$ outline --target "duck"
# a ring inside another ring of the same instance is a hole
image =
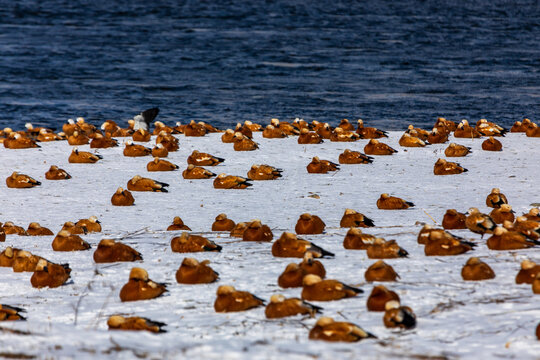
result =
[[[12,270],[15,272],[35,272],[38,262],[42,259],[42,257],[32,254],[29,251],[21,250],[16,253],[14,257],[12,265]]]
[[[183,132],[185,136],[192,137],[201,137],[206,135],[207,134],[207,130],[204,124],[196,123],[194,120],[191,120],[190,123],[186,124]]]
[[[57,134],[51,131],[51,132],[44,128],[41,128],[36,137],[37,142],[49,142],[54,141],[65,140],[65,136],[62,135],[64,134]]]
[[[314,128],[313,124],[308,123],[308,122],[301,118],[295,118],[295,119],[292,124],[294,127],[300,131],[301,129],[305,128],[310,130]]]
[[[465,222],[467,228],[471,231],[475,233],[483,235],[486,233],[491,233],[495,229],[496,225],[492,218],[486,214],[480,213],[478,209],[473,207],[469,209],[468,215]]]
[[[470,126],[467,120],[463,119],[458,125],[456,129],[454,131],[454,137],[457,138],[480,138],[482,135],[474,128]]]
[[[374,227],[375,225],[373,220],[355,210],[351,209],[345,209],[344,215],[342,217],[340,221],[340,227],[345,228],[349,228],[356,227],[354,228],[363,227],[361,228]]]
[[[314,130],[324,139],[330,139],[334,131],[334,129],[327,123],[319,123],[314,121],[315,127],[314,125]]]
[[[230,231],[230,236],[233,237],[243,238],[243,233],[247,228],[247,223],[245,222],[240,222],[236,224],[235,225]]]
[[[174,152],[179,150],[179,142],[177,138],[171,135],[164,132],[160,132],[158,136],[156,138],[156,145],[160,145],[164,147],[167,151],[168,153],[170,152]]]
[[[340,127],[336,127],[332,133],[330,135],[330,141],[335,142],[353,142],[358,140],[362,137],[353,131],[347,131]]]
[[[319,276],[312,274],[307,274],[303,279],[303,287],[301,295],[302,299],[314,301],[331,301],[351,297],[355,297],[364,290],[349,286],[339,281],[330,279],[323,280]]]
[[[385,281],[395,281],[400,277],[391,265],[386,264],[383,260],[378,260],[367,268],[364,274],[365,280],[369,282],[378,281],[380,282]]]
[[[124,150],[123,151],[123,155],[127,157],[139,157],[150,156],[153,150],[145,146],[139,144],[135,144],[131,141],[127,141],[125,144]]]
[[[523,216],[518,216],[514,225],[514,230],[522,234],[528,238],[532,240],[540,240],[540,221],[530,220]]]
[[[169,153],[169,151],[167,148],[166,149],[162,143],[158,143],[160,144],[156,144],[152,149],[151,155],[155,158],[163,158],[168,157]]]
[[[51,236],[55,234],[49,229],[45,227],[42,227],[39,223],[35,222],[31,222],[28,226],[28,228],[25,232],[30,236]]]
[[[525,133],[527,126],[522,123],[524,122],[517,120],[519,121],[515,121],[510,130],[510,132],[515,133]]]
[[[69,135],[67,139],[69,145],[76,145],[76,146],[89,144],[90,140],[90,138],[83,133],[78,131],[74,131],[73,134]]]
[[[388,133],[385,131],[378,129],[374,127],[365,127],[362,119],[358,119],[357,122],[357,128],[356,132],[364,139],[376,139],[384,137],[388,137]]]
[[[271,139],[276,138],[285,138],[289,136],[282,130],[278,127],[274,126],[270,124],[265,127],[265,128],[262,133],[262,137]]]
[[[26,319],[21,313],[27,312],[26,311],[26,310],[22,308],[17,307],[5,304],[0,304],[0,321],[15,321],[26,320]]]
[[[133,196],[129,190],[125,190],[121,187],[119,187],[113,195],[111,199],[111,201],[112,205],[117,206],[130,206],[134,205],[134,198]]]
[[[260,165],[254,164],[248,172],[247,175],[248,178],[255,181],[262,180],[262,181],[269,180],[273,180],[277,179],[281,177],[282,170],[269,165],[263,164]]]
[[[64,264],[60,265],[47,261],[44,259],[40,259],[37,264],[34,272],[30,280],[32,287],[37,288],[41,288],[45,287],[54,288],[61,286],[67,282],[70,277],[71,269],[68,264]]]
[[[289,122],[280,121],[276,118],[272,118],[271,121],[271,125],[280,129],[287,135],[299,135],[299,130],[295,128],[292,124],[288,123]]]
[[[385,311],[385,304],[389,301],[400,301],[399,295],[395,292],[388,289],[383,285],[378,285],[373,287],[372,291],[367,300],[366,304],[368,311],[381,312]]]
[[[221,173],[214,179],[213,184],[214,188],[219,189],[245,189],[252,186],[251,180],[238,176],[228,175]]]
[[[310,251],[306,251],[303,258],[302,262],[298,264],[301,269],[305,271],[306,274],[314,274],[324,279],[326,276],[326,271],[324,265],[319,261],[315,259],[313,253]]]
[[[70,119],[66,120],[68,121],[62,125],[62,132],[63,132],[68,136],[73,134],[79,127],[75,122],[74,120],[70,118]]]
[[[41,147],[32,139],[26,136],[24,136],[19,133],[12,132],[3,140],[4,147],[8,149],[18,149],[37,148]]]
[[[234,135],[235,131],[232,129],[226,129],[224,133],[223,133],[221,137],[221,141],[224,143],[234,143],[235,137],[234,139]]]
[[[399,152],[388,145],[384,143],[380,142],[376,139],[372,139],[365,145],[364,149],[364,153],[367,155],[374,155],[381,156],[386,155],[390,155]]]
[[[81,219],[76,222],[75,225],[85,228],[89,233],[97,233],[102,231],[101,223],[95,215],[93,215],[86,219]]]
[[[234,130],[235,132],[239,132],[243,135],[251,139],[253,138],[253,133],[251,129],[249,127],[245,126],[241,123],[237,123],[235,128]]]
[[[179,216],[175,216],[171,225],[168,226],[167,231],[173,231],[184,230],[191,231],[191,229],[189,226],[185,225],[183,221]]]
[[[302,281],[307,272],[296,263],[291,263],[286,266],[284,271],[279,275],[278,280],[278,286],[285,288],[293,288],[302,286]]]
[[[530,260],[525,260],[521,262],[521,266],[520,270],[517,274],[515,280],[516,284],[522,284],[524,283],[528,284],[532,284],[537,274],[540,273],[540,264],[536,264],[536,263]]]
[[[211,230],[214,231],[226,231],[230,232],[235,226],[236,225],[234,221],[228,218],[226,214],[222,213],[217,216],[216,216],[215,220],[212,225]]]
[[[67,230],[61,230],[55,237],[52,243],[52,247],[54,251],[82,251],[87,250],[91,248],[90,244],[85,241],[79,236],[74,234],[70,234]]]
[[[189,164],[185,170],[182,173],[183,178],[187,180],[202,179],[208,179],[216,176],[216,174],[202,167],[193,165],[194,164]]]
[[[184,232],[179,236],[172,238],[171,243],[171,248],[173,252],[179,252],[183,253],[188,252],[193,252],[214,251],[221,252],[222,247],[218,245],[214,242],[210,240],[205,237],[198,235],[189,234],[188,232]]]
[[[211,283],[217,281],[220,275],[207,265],[211,262],[209,260],[205,260],[200,262],[193,258],[184,258],[181,265],[176,273],[176,282],[183,284],[202,284]]]
[[[226,160],[223,158],[217,157],[213,155],[207,153],[199,152],[198,150],[194,150],[187,159],[187,164],[192,164],[196,166],[216,166],[224,162]]]
[[[426,141],[428,136],[429,136],[429,131],[421,128],[415,127],[411,124],[410,124],[404,134],[408,134],[414,137],[416,137],[422,140],[422,141]]]
[[[528,127],[525,132],[527,137],[540,137],[540,127],[535,123],[531,123]]]
[[[127,189],[131,191],[139,191],[160,192],[168,192],[168,188],[169,184],[151,179],[142,177],[140,175],[136,175],[128,181],[127,185]]]
[[[471,148],[463,145],[461,145],[454,143],[450,143],[448,147],[445,150],[444,154],[448,157],[463,157],[471,153],[472,153]]]
[[[70,179],[73,177],[64,170],[55,165],[51,165],[49,169],[45,174],[45,178],[48,180],[65,180]]]
[[[388,210],[407,209],[415,206],[413,202],[406,201],[398,197],[391,196],[387,193],[383,193],[377,201],[377,206],[379,209]]]
[[[336,322],[333,318],[327,317],[320,317],[317,321],[314,327],[309,331],[309,339],[314,340],[320,340],[332,342],[356,342],[368,338],[376,338],[376,336],[368,332],[367,332],[357,325],[349,322]]]
[[[94,137],[90,142],[90,148],[106,148],[117,147],[118,145],[118,141],[110,136],[109,134],[101,135],[103,134],[96,133]]]
[[[503,224],[505,220],[506,221],[514,222],[515,218],[514,212],[509,204],[502,204],[499,208],[495,208],[491,211],[489,215],[496,224]]]
[[[116,241],[112,239],[103,239],[99,242],[98,246],[93,255],[94,262],[97,263],[129,262],[138,261],[142,261],[143,259],[141,254],[137,251],[131,247],[125,244]]]
[[[119,315],[111,315],[107,321],[107,323],[109,330],[119,330],[142,331],[148,331],[154,333],[162,333],[167,332],[162,328],[168,324],[152,320],[147,318],[136,316],[130,317],[126,317]]]
[[[243,241],[247,241],[268,242],[273,239],[273,234],[271,230],[268,225],[262,224],[260,220],[257,219],[250,222],[247,227],[243,233],[242,237]]]
[[[399,301],[391,300],[385,304],[385,313],[383,317],[383,322],[386,328],[390,328],[411,329],[416,326],[416,316],[410,307],[400,305]]]
[[[86,226],[82,225],[78,225],[70,221],[66,222],[65,222],[61,230],[64,230],[68,232],[73,235],[87,234],[88,232]]]
[[[233,147],[235,151],[253,151],[258,149],[259,148],[258,144],[251,139],[242,134],[238,132],[235,132],[234,138],[235,138]]]
[[[424,248],[424,252],[426,256],[448,256],[459,255],[467,252],[473,250],[474,246],[470,242],[462,241],[452,237],[443,236],[443,233],[439,232],[435,232],[431,234],[431,240],[427,242]]]
[[[354,125],[350,123],[348,119],[342,119],[338,125],[338,128],[340,128],[346,131],[355,131],[355,129]]]
[[[464,240],[463,238],[456,236],[450,233],[443,229],[438,228],[434,228],[426,223],[420,231],[417,238],[417,242],[420,244],[427,244],[431,242],[456,240],[460,242],[468,245],[473,248],[477,245],[472,242]]]
[[[118,130],[120,128],[116,122],[112,120],[105,120],[100,127],[101,130],[107,134],[112,134]]]
[[[334,257],[333,253],[329,252],[310,242],[299,238],[295,234],[288,232],[284,232],[279,239],[272,244],[272,255],[276,257],[294,257],[303,258],[306,251],[312,252],[314,257],[318,258],[321,257]]]
[[[155,121],[154,125],[154,129],[152,133],[153,135],[157,135],[163,132],[167,134],[177,134],[179,133],[177,130],[170,126],[164,124],[163,122],[159,121]]]
[[[306,128],[302,128],[300,131],[300,135],[299,135],[297,140],[298,144],[304,145],[307,144],[319,144],[324,142],[323,138],[318,133],[314,131],[310,131],[310,130]]]
[[[166,285],[161,283],[157,283],[151,280],[146,270],[138,267],[133,267],[130,272],[128,281],[122,288],[119,295],[122,302],[154,299],[164,294],[167,290]]]
[[[214,308],[216,312],[233,312],[244,311],[264,305],[264,300],[246,291],[238,291],[233,286],[227,285],[218,286],[217,293],[217,297],[214,303]]]
[[[505,134],[509,131],[502,127],[492,122],[490,122],[485,119],[481,119],[477,121],[475,129],[482,135],[485,136],[505,136]]]
[[[84,151],[79,151],[77,147],[74,147],[68,159],[69,164],[70,163],[95,163],[104,158],[101,155],[88,152]]]
[[[455,209],[448,209],[445,213],[443,217],[442,224],[443,229],[467,229],[465,222],[467,216],[463,213],[459,212]]]
[[[151,133],[148,131],[144,129],[137,129],[132,135],[132,141],[141,142],[149,142],[151,139]]]
[[[454,162],[450,162],[445,160],[441,158],[439,158],[436,163],[435,162],[433,173],[434,171],[434,175],[448,175],[459,174],[469,171],[465,168],[464,168],[459,164]]]
[[[400,139],[399,140],[399,145],[403,147],[424,147],[427,145],[426,142],[418,137],[408,133],[404,133]]]
[[[42,183],[29,176],[25,174],[22,174],[17,172],[13,172],[7,179],[6,177],[6,184],[8,188],[31,188],[42,185],[40,184]]]
[[[498,208],[502,205],[504,204],[508,204],[508,201],[505,195],[501,193],[499,188],[493,188],[490,193],[486,198],[486,205],[489,207],[494,208]]]
[[[495,274],[491,267],[487,264],[476,257],[472,257],[467,260],[461,271],[461,275],[464,281],[477,281],[491,279],[495,278]]]
[[[299,264],[293,263],[288,264],[282,274],[278,278],[278,285],[283,288],[301,287],[303,283],[303,279],[305,275],[312,274],[316,275],[323,279],[324,279],[326,275],[326,271],[323,265],[318,261],[314,259],[312,253],[308,251],[305,253],[303,261]]]
[[[376,238],[373,243],[367,247],[367,254],[368,258],[373,259],[384,259],[393,258],[408,257],[408,252],[399,246],[395,240],[386,241],[382,238]]]
[[[482,150],[487,151],[502,151],[502,143],[498,140],[493,137],[494,136],[489,136],[489,138],[483,141],[481,145]]]
[[[537,207],[533,208],[531,208],[528,213],[523,214],[522,216],[526,218],[526,220],[530,220],[540,222],[540,209]]]
[[[298,234],[322,234],[325,229],[325,223],[317,215],[313,215],[308,213],[305,213],[300,215],[300,216],[295,227],[295,232]]]
[[[18,252],[22,251],[21,249],[8,246],[0,253],[0,267],[13,267],[13,264]]]
[[[91,124],[87,123],[83,117],[77,117],[76,122],[77,125],[81,132],[89,136],[94,134],[96,131],[97,130],[95,126]]]
[[[314,157],[313,157],[311,162],[307,165],[307,172],[310,173],[318,173],[323,174],[334,171],[338,171],[339,169],[339,165],[332,162],[328,160],[324,160],[318,159],[320,158],[316,156]]]
[[[445,130],[440,130],[441,128],[434,127],[427,137],[427,142],[430,144],[442,144],[447,142],[448,140],[448,132],[444,131]]]
[[[265,311],[266,318],[271,319],[280,318],[298,315],[308,315],[313,318],[318,313],[322,313],[322,308],[318,306],[309,303],[299,298],[286,298],[280,294],[273,294],[270,299],[270,303],[266,306]]]
[[[348,230],[348,231],[344,239],[343,244],[344,248],[352,250],[366,250],[370,245],[374,243],[376,237],[370,234],[363,233],[361,229],[353,227]]]
[[[493,235],[489,238],[487,240],[486,244],[490,250],[508,250],[527,249],[535,246],[540,245],[540,241],[530,240],[524,235],[516,231],[508,230],[503,227],[496,227],[493,232]]]
[[[374,158],[370,156],[364,154],[358,151],[353,151],[349,149],[345,149],[344,152],[339,155],[338,160],[339,164],[370,164],[373,162]]]
[[[6,221],[1,227],[4,233],[7,235],[15,234],[21,236],[28,236],[27,232],[25,231],[23,227],[16,225],[12,222],[10,221]]]
[[[261,132],[262,130],[262,125],[257,123],[255,123],[249,120],[245,120],[244,123],[244,127],[246,127],[252,131],[253,132]]]

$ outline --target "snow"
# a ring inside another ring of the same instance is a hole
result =
[[[474,149],[466,158],[452,158],[470,171],[461,175],[433,176],[433,166],[448,144],[432,145],[425,148],[401,148],[397,143],[401,133],[393,132],[383,141],[400,151],[393,156],[376,156],[372,165],[342,165],[339,172],[324,174],[307,174],[306,166],[314,155],[336,162],[344,148],[362,151],[367,139],[352,143],[325,142],[318,145],[297,145],[296,138],[266,139],[255,133],[260,149],[252,152],[234,152],[232,144],[223,144],[218,133],[199,138],[180,136],[180,151],[170,153],[168,160],[180,165],[180,171],[147,173],[146,165],[152,157],[130,158],[122,156],[123,147],[96,150],[105,158],[96,164],[68,164],[71,147],[65,142],[42,143],[42,148],[18,150],[0,148],[1,180],[17,170],[41,181],[42,186],[31,189],[9,189],[1,182],[0,222],[11,221],[26,228],[34,220],[58,233],[64,223],[95,215],[102,221],[103,233],[82,236],[93,245],[93,250],[68,253],[54,252],[51,247],[52,237],[22,237],[9,234],[0,249],[14,245],[58,263],[68,262],[72,269],[70,282],[58,289],[33,289],[29,281],[32,273],[15,273],[9,268],[0,268],[0,302],[27,308],[27,322],[0,322],[0,354],[22,354],[39,357],[122,358],[204,357],[210,359],[306,359],[310,358],[339,359],[436,356],[452,358],[505,357],[534,358],[540,355],[540,343],[533,334],[540,317],[539,296],[532,293],[530,285],[516,285],[514,279],[524,258],[540,262],[540,250],[490,251],[479,236],[463,229],[454,232],[480,244],[473,252],[460,256],[426,257],[416,238],[423,223],[441,222],[445,209],[454,208],[463,212],[474,206],[488,214],[484,199],[494,186],[501,189],[518,215],[540,201],[538,190],[540,139],[528,138],[523,134],[509,134],[502,140],[503,152],[481,151],[481,139],[449,139]],[[307,212],[318,215],[328,224],[324,235],[301,236],[336,254],[334,259],[323,259],[328,277],[361,287],[365,292],[358,297],[332,302],[314,302],[324,308],[324,315],[358,324],[379,338],[351,344],[310,341],[307,334],[317,319],[297,317],[267,321],[262,307],[242,313],[216,314],[213,308],[217,286],[228,284],[268,300],[275,293],[299,297],[301,289],[280,289],[276,280],[287,264],[301,259],[273,258],[270,243],[245,243],[224,233],[210,232],[211,223],[220,212],[237,222],[258,219],[272,228],[275,240],[285,231],[292,231],[300,214]],[[373,219],[377,227],[363,231],[396,241],[410,253],[410,258],[385,260],[402,276],[398,282],[384,284],[399,294],[402,302],[416,312],[418,324],[413,331],[397,331],[384,328],[382,314],[366,311],[366,299],[375,284],[364,282],[364,272],[374,261],[363,251],[345,250],[341,244],[347,230],[338,227],[345,208],[354,209]],[[211,180],[184,180],[181,175],[189,154],[196,149],[227,159],[210,171],[245,176],[252,164],[269,164],[283,169],[283,178],[275,181],[255,181],[252,188],[244,190],[214,190]],[[169,283],[167,296],[147,301],[121,303],[118,294],[133,266],[144,267],[152,280]],[[169,240],[180,233],[164,231],[177,215],[193,230],[224,246],[221,253],[172,254]],[[137,174],[171,184],[168,193],[134,193],[135,207],[115,207],[109,202],[113,192]],[[137,263],[94,264],[92,254],[101,238],[117,238],[141,252],[145,260]],[[175,282],[175,273],[185,256],[211,260],[211,265],[221,276],[217,283],[205,285],[180,285]],[[156,335],[144,332],[108,332],[106,318],[116,313],[142,316],[167,323],[167,333]],[[463,282],[459,271],[471,255],[478,256],[494,268],[496,279],[478,282]],[[415,208],[398,211],[377,210],[376,200],[385,192],[415,203]],[[66,181],[45,181],[44,174],[53,163],[74,176]],[[78,146],[81,151],[90,151],[88,146]]]

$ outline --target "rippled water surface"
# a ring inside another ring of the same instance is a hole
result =
[[[363,118],[366,123],[389,129],[401,129],[410,123],[428,127],[441,115],[453,120],[486,118],[508,125],[525,116],[537,121],[540,107],[540,1],[367,1],[363,2],[323,1],[12,1],[0,0],[0,126],[22,127],[26,121],[58,127],[70,117],[83,116],[90,122],[99,123],[108,118],[122,123],[147,107],[159,106],[161,121],[207,120],[224,128],[244,119],[267,122],[272,116],[285,120],[297,117],[334,123],[343,118]]]

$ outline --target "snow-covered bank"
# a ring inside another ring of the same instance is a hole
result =
[[[539,298],[528,285],[516,285],[513,281],[523,259],[540,262],[540,249],[496,252],[488,250],[480,236],[464,230],[454,232],[480,243],[471,254],[449,257],[426,257],[416,238],[422,223],[441,222],[445,209],[454,208],[464,212],[473,205],[486,213],[485,198],[494,186],[505,193],[516,213],[521,214],[540,201],[538,189],[540,140],[513,133],[502,138],[503,152],[481,151],[481,140],[459,139],[455,142],[473,147],[473,153],[457,161],[470,171],[461,175],[433,176],[433,166],[448,144],[406,149],[396,145],[401,134],[393,131],[385,142],[399,150],[394,156],[377,156],[371,165],[342,165],[340,171],[326,175],[308,174],[305,167],[315,155],[335,162],[345,148],[362,151],[367,140],[350,143],[325,142],[319,145],[297,145],[296,138],[264,139],[255,134],[261,149],[251,152],[234,152],[231,144],[222,144],[217,133],[201,138],[180,136],[180,151],[171,153],[167,159],[185,169],[187,157],[195,148],[227,159],[212,172],[245,176],[252,164],[266,163],[283,169],[282,180],[256,182],[247,190],[219,190],[212,188],[212,180],[183,180],[181,171],[148,173],[145,166],[152,158],[127,158],[122,155],[123,147],[97,150],[105,158],[96,164],[68,164],[71,147],[65,142],[43,143],[40,149],[12,150],[0,148],[1,172],[0,222],[11,221],[26,228],[34,220],[58,233],[63,223],[95,215],[102,221],[103,233],[83,236],[95,248],[85,252],[62,253],[51,250],[52,237],[24,237],[9,235],[0,248],[12,245],[59,263],[68,262],[73,270],[70,282],[60,288],[36,290],[30,286],[30,273],[15,273],[9,268],[0,268],[0,302],[27,308],[28,322],[0,323],[0,352],[44,356],[102,357],[137,356],[148,358],[192,356],[210,358],[339,358],[417,356],[474,357],[479,356],[533,358],[540,354],[540,344],[533,335],[540,318]],[[325,315],[359,324],[380,338],[353,344],[333,344],[311,341],[306,336],[316,319],[265,320],[263,308],[238,313],[216,314],[213,308],[217,286],[229,284],[268,300],[273,293],[299,297],[300,289],[280,289],[276,279],[288,263],[300,260],[272,257],[269,243],[245,243],[222,233],[209,232],[216,215],[223,212],[237,222],[258,218],[272,228],[275,240],[284,231],[292,231],[300,214],[308,212],[318,215],[327,223],[326,235],[303,236],[337,255],[323,261],[329,277],[362,287],[366,293],[356,298],[317,304],[323,306]],[[345,208],[358,210],[374,220],[376,227],[364,231],[396,241],[411,254],[409,258],[385,260],[402,276],[400,282],[385,284],[400,295],[402,302],[415,310],[418,322],[416,330],[401,332],[385,329],[381,313],[367,312],[365,302],[374,284],[364,282],[364,270],[374,262],[362,251],[344,250],[342,243],[346,230],[338,227]],[[186,254],[171,253],[170,243],[173,233],[164,231],[175,216],[180,216],[189,227],[224,246],[221,253],[188,254],[198,259],[208,259],[221,278],[216,284],[190,286],[177,284],[174,275]],[[154,281],[169,283],[169,294],[158,299],[122,304],[118,294],[133,265],[145,268]],[[113,192],[138,173],[170,184],[169,193],[134,193],[135,207],[113,207],[110,202]],[[144,262],[95,265],[91,254],[103,237],[119,238],[142,253]],[[168,324],[165,335],[107,331],[106,318],[115,313],[145,316]],[[472,253],[494,268],[496,279],[479,282],[463,282],[459,271]],[[374,203],[385,192],[414,202],[417,207],[402,211],[379,211]],[[3,180],[16,170],[42,181],[42,186],[31,189],[8,189]],[[45,181],[44,174],[54,163],[74,177],[65,181]]]

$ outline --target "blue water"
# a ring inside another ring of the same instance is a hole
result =
[[[121,123],[146,108],[157,106],[162,110],[158,118],[164,122],[204,120],[225,128],[245,119],[268,123],[271,117],[287,120],[297,117],[336,124],[341,118],[358,119],[386,129],[403,129],[410,123],[428,128],[439,115],[454,120],[465,118],[474,121],[482,117],[507,125],[526,116],[538,122],[540,105],[540,2],[531,0],[501,1],[486,0],[468,1],[249,1],[12,1],[0,0],[0,127],[20,128],[28,121],[58,128],[69,117],[84,116],[88,122],[99,124],[107,118]]]

